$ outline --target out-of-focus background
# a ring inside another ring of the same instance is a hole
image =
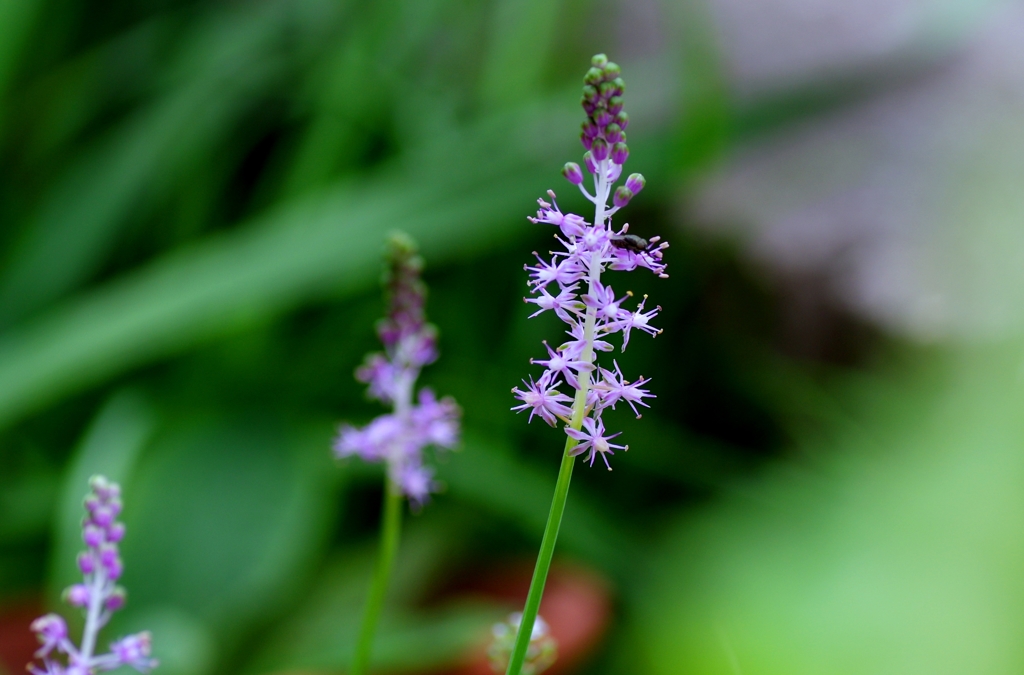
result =
[[[562,649],[559,673],[1000,674],[1024,671],[1024,126],[1024,5],[992,0],[605,0],[249,0],[4,0],[0,2],[0,671],[18,673],[34,650],[30,619],[60,605],[59,590],[73,581],[79,511],[88,475],[101,471],[124,484],[128,606],[103,639],[149,627],[163,675],[342,673],[347,669],[373,554],[381,487],[380,467],[335,463],[328,448],[339,421],[365,422],[378,412],[351,374],[375,340],[383,241],[390,230],[405,230],[421,243],[443,355],[423,380],[462,404],[466,434],[461,451],[440,459],[445,491],[408,520],[375,658],[380,673],[480,673],[490,624],[516,607],[536,551],[558,465],[563,433],[512,414],[510,392],[560,329],[553,319],[526,320],[524,263],[550,243],[551,229],[525,221],[549,186],[574,210],[585,204],[558,175],[564,161],[580,161],[578,91],[591,54],[605,51],[624,71],[631,152],[627,170],[645,173],[649,186],[623,213],[636,233],[670,240],[668,281],[637,273],[618,282],[664,307],[655,341],[640,335],[619,360],[626,373],[650,375],[657,398],[645,418],[611,417],[632,450],[613,458],[614,472],[577,466],[546,613]]]

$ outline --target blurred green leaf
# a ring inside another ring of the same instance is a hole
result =
[[[118,106],[152,93],[160,64],[161,48],[173,35],[174,24],[167,15],[162,15],[140,23],[121,33],[56,65],[26,83],[11,123],[16,124],[25,137],[17,140],[25,144],[26,163],[33,169],[47,171],[52,161],[63,169],[67,151],[80,151],[76,144]],[[47,172],[47,178],[53,180],[52,170]]]
[[[129,533],[122,548],[126,570],[123,583],[130,590],[133,612],[170,607],[217,629],[219,649],[230,648],[245,631],[265,620],[303,586],[312,562],[325,543],[325,535],[335,517],[330,461],[320,434],[310,437],[264,415],[252,415],[217,420],[209,417],[178,418],[157,437],[127,490],[124,518]]]
[[[289,2],[264,2],[231,11],[214,10],[183,39],[180,52],[162,79],[167,89],[83,153],[48,191],[0,281],[0,322],[5,324],[67,293],[95,272],[115,242],[118,232],[134,212],[151,210],[194,165],[207,161],[227,132],[254,103],[258,95],[274,87],[288,71],[290,54],[281,43],[290,30],[308,34],[311,29],[296,24],[301,15]]]
[[[216,667],[217,645],[215,632],[193,616],[174,606],[147,607],[142,611],[133,611],[130,607],[128,621],[119,620],[116,627],[123,633],[131,633],[147,630],[153,634],[152,656],[159,661],[159,667],[162,675],[200,675],[211,671]]]
[[[1024,462],[1019,449],[1024,445],[1024,387],[1020,343],[959,350],[915,372],[902,369],[899,381],[858,382],[842,396],[868,432],[843,433],[831,453],[815,453],[816,466],[780,468],[726,500],[674,526],[660,555],[661,571],[650,580],[630,650],[634,666],[651,673],[994,673],[1019,672],[1024,656],[1013,627],[1024,621],[1024,583],[1019,572],[1024,562]]]
[[[427,608],[413,608],[431,578],[454,565],[452,534],[460,529],[458,524],[435,513],[407,519],[396,565],[396,573],[388,592],[389,599],[374,651],[375,666],[383,670],[420,671],[454,663],[486,639],[489,626],[502,615],[504,608],[479,602],[457,601]],[[244,669],[248,673],[307,670],[347,671],[350,664],[376,549],[375,543],[338,558],[324,570],[309,595],[286,622],[264,643]]]
[[[714,18],[708,5],[698,0],[686,0],[682,2],[673,0],[660,3],[665,19],[664,25],[671,38],[668,52],[673,60],[678,77],[675,89],[681,113],[677,119],[671,154],[672,167],[687,177],[708,167],[727,149],[731,131],[732,106],[724,65],[715,36]]]
[[[7,96],[9,84],[23,54],[22,51],[28,43],[29,38],[38,14],[45,4],[39,0],[0,0],[0,129],[2,129],[7,107],[4,100]]]
[[[439,262],[516,234],[519,218],[508,218],[540,190],[533,162],[556,151],[564,142],[547,142],[552,130],[561,131],[567,116],[538,111],[519,121],[522,136],[530,140],[496,155],[493,146],[507,138],[508,119],[495,120],[467,138],[438,139],[438,144],[407,159],[413,172],[397,170],[359,187],[342,187],[281,208],[238,232],[211,238],[202,245],[178,251],[75,302],[0,337],[0,379],[6,386],[0,393],[0,426],[56,397],[143,362],[277,314],[313,296],[362,288],[378,278],[379,252],[388,231],[399,227],[420,241],[424,254]]]
[[[29,537],[44,532],[49,526],[53,509],[52,505],[58,490],[58,480],[54,471],[40,469],[5,478],[0,496],[0,544]]]
[[[563,4],[562,0],[498,0],[492,9],[491,38],[480,81],[482,102],[488,107],[516,106],[532,99],[541,91],[545,67],[556,35],[557,19]]]
[[[557,474],[557,463],[553,461],[548,473],[517,458],[511,449],[501,443],[467,431],[463,451],[452,456],[439,467],[438,477],[445,482],[452,497],[484,508],[513,522],[531,536],[538,536],[544,531]],[[559,546],[618,572],[625,572],[631,565],[628,541],[632,538],[604,513],[602,508],[583,491],[577,488],[572,491],[560,535]],[[557,436],[551,457],[559,458]]]

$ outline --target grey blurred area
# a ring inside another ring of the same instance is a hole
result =
[[[1024,316],[1024,41],[1024,6],[1018,3],[918,2],[911,1],[850,3],[782,0],[761,3],[715,0],[714,14],[732,94],[740,109],[757,112],[759,104],[785,94],[827,92],[817,114],[779,123],[736,144],[710,175],[700,180],[684,202],[685,219],[699,230],[737,239],[748,256],[777,276],[808,280],[856,314],[911,337],[930,341],[942,337],[995,337],[1018,329]],[[842,105],[828,105],[829,100],[853,98]]]

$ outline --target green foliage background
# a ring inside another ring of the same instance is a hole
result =
[[[396,228],[417,238],[427,261],[431,319],[441,330],[442,359],[424,374],[436,391],[455,396],[465,410],[465,447],[440,465],[447,491],[409,521],[377,663],[386,672],[438,671],[453,663],[506,608],[487,602],[430,602],[458,576],[533,557],[558,467],[561,434],[510,414],[510,394],[557,323],[525,319],[523,266],[551,234],[524,221],[548,186],[566,192],[565,206],[583,208],[556,173],[566,159],[578,159],[578,83],[592,53],[603,50],[622,65],[626,82],[632,169],[645,173],[649,186],[628,209],[636,232],[670,238],[670,281],[630,277],[631,289],[663,306],[664,335],[619,357],[625,372],[653,374],[657,400],[641,422],[616,415],[632,451],[615,458],[613,474],[579,466],[558,550],[609,577],[617,604],[612,629],[586,673],[1005,673],[1020,670],[1021,583],[1021,355],[1017,344],[911,346],[849,322],[841,330],[857,336],[837,360],[794,359],[779,345],[779,291],[740,264],[732,247],[695,238],[679,227],[679,195],[733,144],[842,101],[810,97],[740,109],[731,104],[703,5],[663,2],[660,43],[643,49],[618,36],[613,7],[587,0],[185,1],[0,0],[0,606],[45,594],[52,605],[73,577],[80,503],[88,475],[103,472],[125,484],[128,608],[110,632],[150,628],[163,675],[345,670],[372,557],[381,472],[357,463],[337,467],[327,450],[339,420],[365,421],[377,413],[351,375],[374,341],[383,241]]]

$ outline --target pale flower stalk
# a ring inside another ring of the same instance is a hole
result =
[[[83,575],[83,582],[69,587],[63,592],[66,603],[83,610],[85,623],[81,640],[77,646],[70,638],[67,625],[61,616],[51,613],[37,619],[30,625],[42,645],[34,654],[41,663],[29,664],[28,669],[32,675],[89,675],[128,666],[144,674],[159,664],[151,656],[151,636],[149,632],[142,632],[121,638],[109,645],[109,651],[101,654],[98,648],[99,632],[126,602],[126,591],[117,584],[124,568],[117,546],[126,533],[123,524],[116,520],[121,510],[120,487],[102,476],[94,476],[89,482],[91,491],[84,501],[86,515],[83,520],[82,537],[87,549],[80,553],[77,560],[79,569]]]

